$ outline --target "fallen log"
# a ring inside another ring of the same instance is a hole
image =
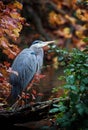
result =
[[[42,102],[38,102],[32,105],[29,105],[29,104],[22,106],[24,107],[19,107],[19,108],[15,110],[11,109],[13,110],[1,110],[0,113],[0,123],[3,124],[3,123],[7,125],[11,125],[20,123],[24,123],[32,121],[38,121],[42,119],[46,119],[49,115],[50,117],[49,111],[52,107],[53,109],[53,104],[57,104],[60,100],[61,101],[59,98],[55,98],[55,99],[47,101]]]
[[[12,124],[19,123],[24,123],[28,121],[33,121],[40,120],[47,117],[47,116],[52,104],[55,102],[56,102],[60,101],[56,99],[55,100],[51,100],[43,102],[38,102],[32,105],[29,105],[29,104],[25,106],[19,108],[15,110],[11,109],[13,110],[6,110],[0,111],[0,121],[1,123],[6,122],[6,124],[10,124],[8,123]]]

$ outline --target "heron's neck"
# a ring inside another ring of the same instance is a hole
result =
[[[41,48],[37,48],[33,46],[31,46],[30,49],[30,51],[33,51],[31,52],[37,56],[41,56],[42,58],[44,51],[43,53],[43,49]]]
[[[33,46],[30,47],[31,54],[34,54],[36,57],[37,68],[36,72],[38,75],[41,71],[41,70],[43,63],[44,52],[42,48],[38,49],[40,48],[36,48]]]

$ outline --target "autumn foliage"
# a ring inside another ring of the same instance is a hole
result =
[[[1,29],[0,34],[0,46],[2,50],[3,48],[3,53],[7,54],[9,58],[13,59],[19,51],[18,47],[9,42],[10,38],[12,41],[16,41],[19,36],[19,34],[22,29],[22,25],[24,21],[25,20],[21,17],[19,12],[17,12],[18,8],[20,10],[22,9],[22,5],[21,4],[17,2],[8,4],[9,5],[4,5],[1,1],[0,3],[0,31]]]
[[[66,45],[67,43],[69,47],[76,47],[80,49],[83,49],[86,45],[86,43],[82,40],[85,39],[87,37],[87,33],[88,29],[87,30],[88,24],[88,9],[87,11],[84,5],[84,8],[80,8],[80,6],[79,6],[82,2],[79,4],[78,5],[77,0],[71,0],[73,1],[65,0],[67,1],[62,1],[52,0],[57,4],[56,8],[57,6],[57,12],[60,12],[58,13],[54,12],[56,11],[51,11],[49,14],[49,22],[52,27],[57,29],[55,30],[54,28],[54,31],[53,32],[57,39],[59,38],[59,42],[58,42],[60,45],[60,41],[64,46],[68,46]]]
[[[18,2],[17,1],[13,3],[9,3],[8,5],[4,5],[2,1],[0,1],[0,47],[2,51],[4,54],[1,53],[0,55],[4,55],[5,54],[7,55],[9,59],[14,59],[14,57],[18,54],[20,50],[17,45],[13,44],[14,43],[15,43],[20,34],[20,32],[22,29],[24,22],[24,18],[22,18],[19,12],[18,11],[18,10],[22,10],[22,4],[21,4]],[[10,85],[8,82],[9,73],[11,73],[11,69],[10,71],[8,71],[10,66],[10,63],[5,61],[4,60],[4,64],[0,63],[0,98],[1,96],[0,100],[2,101],[2,98],[6,98],[9,95]]]

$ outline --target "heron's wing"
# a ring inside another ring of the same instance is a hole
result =
[[[29,51],[29,49],[26,49],[23,51],[17,56],[12,65],[12,69],[17,72],[18,72],[18,76],[14,74],[11,74],[10,77],[10,82],[12,85],[14,90],[13,90],[14,92],[17,88],[18,90],[19,91],[25,89],[32,79],[33,77],[36,72],[37,65],[36,56]]]

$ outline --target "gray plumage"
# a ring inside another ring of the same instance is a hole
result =
[[[30,48],[24,49],[24,50],[20,52],[13,62],[12,67],[11,65],[12,70],[17,72],[19,74],[17,75],[13,73],[11,73],[9,79],[11,80],[9,80],[12,86],[11,94],[10,95],[7,100],[9,104],[13,104],[17,99],[19,94],[20,96],[22,92],[22,91],[26,89],[26,88],[33,78],[36,73],[40,73],[42,65],[43,65],[43,61],[44,53],[42,47],[46,45],[46,42],[44,42],[37,40],[38,41],[34,41]],[[52,41],[49,43],[53,43]]]

